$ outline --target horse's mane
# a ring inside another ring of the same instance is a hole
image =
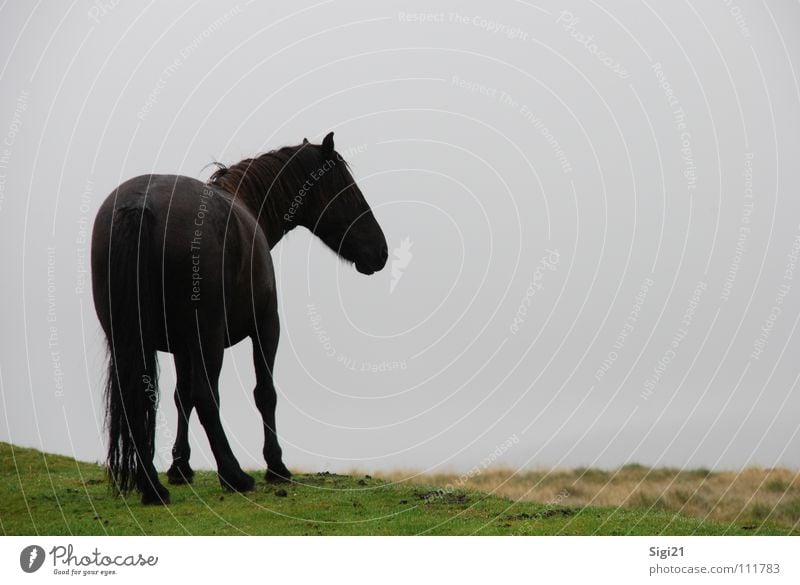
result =
[[[272,229],[281,230],[275,235],[279,238],[293,226],[283,219],[293,199],[306,182],[312,178],[312,173],[319,170],[325,158],[318,146],[307,143],[294,146],[287,146],[267,152],[256,157],[245,159],[229,167],[217,162],[212,163],[218,167],[206,182],[220,188],[243,200],[248,207]],[[336,196],[355,201],[354,194],[351,189],[346,189],[352,183],[347,162],[334,152],[330,157],[337,164],[341,164],[346,172],[340,184],[336,184]]]
[[[265,153],[253,158],[247,158],[229,167],[217,162],[212,163],[218,167],[206,182],[216,186],[243,200],[254,213],[263,217],[268,225],[285,231],[283,216],[287,209],[289,202],[307,179],[309,174],[320,165],[311,149],[299,145],[285,147]]]

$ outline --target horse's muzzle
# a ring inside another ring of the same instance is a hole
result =
[[[385,243],[374,259],[366,261],[357,261],[355,264],[356,269],[362,274],[369,275],[381,270],[386,264],[388,257],[388,249]]]

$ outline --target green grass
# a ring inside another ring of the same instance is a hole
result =
[[[259,482],[255,492],[239,494],[222,491],[213,472],[198,472],[192,486],[171,486],[172,505],[165,507],[141,507],[136,496],[117,497],[108,492],[103,467],[0,442],[0,530],[6,535],[227,535],[255,534],[272,535],[476,535],[656,535],[787,534],[787,529],[768,524],[757,527],[723,523],[676,515],[668,511],[631,508],[574,507],[533,502],[517,502],[480,492],[459,490],[447,493],[434,487],[382,481],[365,476],[344,476],[325,473],[297,475],[295,483],[278,485]],[[253,472],[260,479],[264,471]]]

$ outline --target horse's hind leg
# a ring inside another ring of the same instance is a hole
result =
[[[217,464],[219,479],[223,487],[237,491],[248,491],[254,488],[254,481],[251,476],[243,472],[231,449],[223,429],[219,414],[219,403],[218,380],[221,369],[223,356],[223,344],[203,344],[202,349],[191,355],[191,385],[194,404],[206,433]]]
[[[273,382],[273,370],[279,335],[279,323],[277,313],[271,314],[260,324],[257,335],[253,336],[253,346],[254,360],[257,382],[254,394],[256,405],[261,414],[264,427],[265,438],[263,454],[268,467],[266,474],[267,481],[290,481],[291,474],[282,461],[282,451],[277,438],[275,416],[277,400],[277,395]]]
[[[173,462],[167,473],[168,483],[176,485],[192,483],[194,472],[189,464],[190,454],[190,447],[188,438],[189,422],[193,408],[191,380],[191,360],[184,354],[175,354],[174,359],[176,367],[177,381],[174,398],[178,413],[178,422],[176,439],[172,450]]]

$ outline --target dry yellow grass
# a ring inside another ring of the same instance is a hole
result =
[[[454,473],[422,474],[401,471],[376,475],[387,480],[449,487],[453,489],[472,489],[506,496],[516,500],[529,500],[573,507],[585,505],[618,507],[623,506],[672,511],[697,517],[744,524],[759,524],[766,520],[788,527],[796,527],[800,522],[800,472],[780,468],[766,469],[752,467],[739,471],[682,470],[667,468],[654,468],[633,464],[614,470],[589,469],[516,471],[509,469],[489,469],[469,477]]]

